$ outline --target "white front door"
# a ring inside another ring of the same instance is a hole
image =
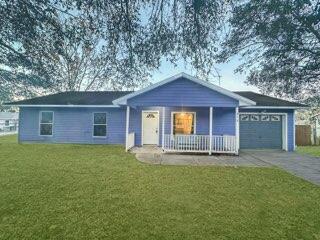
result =
[[[159,142],[159,112],[149,111],[143,111],[142,114],[142,144],[158,144]]]

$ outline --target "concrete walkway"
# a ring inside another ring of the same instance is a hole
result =
[[[239,156],[225,155],[212,155],[212,156],[200,154],[179,154],[163,153],[159,147],[145,147],[141,148],[135,148],[131,151],[136,154],[137,159],[142,162],[151,164],[174,165],[186,165],[207,166],[214,165],[218,166],[245,167],[270,167],[275,166],[315,184],[320,185],[320,158],[300,154],[293,152],[288,152],[273,150],[248,150],[240,152]]]
[[[271,165],[265,162],[259,160],[252,156],[248,154],[244,153],[239,156],[227,155],[212,155],[210,156],[206,154],[189,154],[167,153],[164,154],[160,148],[156,147],[149,146],[145,146],[142,148],[132,148],[131,152],[135,153],[138,160],[142,162],[151,164],[172,165],[189,165],[208,166],[212,165],[223,166],[228,166],[237,167],[241,166],[250,167],[270,167]]]

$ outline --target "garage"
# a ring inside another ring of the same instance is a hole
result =
[[[249,113],[240,114],[240,149],[285,149],[284,138],[285,134],[285,128],[284,124],[285,116],[280,114],[265,114]]]

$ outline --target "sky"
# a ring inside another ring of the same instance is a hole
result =
[[[217,67],[221,76],[220,85],[222,87],[232,91],[252,91],[259,92],[258,88],[245,84],[246,74],[235,74],[234,71],[241,63],[240,59],[234,58],[230,62],[222,64],[217,65]],[[152,83],[160,81],[164,79],[172,76],[181,72],[184,72],[191,75],[195,75],[195,71],[189,66],[187,66],[182,62],[178,63],[177,67],[174,67],[174,65],[167,61],[163,60],[160,68],[152,73]],[[216,80],[211,82],[215,84],[219,85],[217,78]]]

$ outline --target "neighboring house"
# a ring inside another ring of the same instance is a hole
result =
[[[15,112],[0,112],[0,132],[9,131],[17,131],[18,127],[18,120],[19,114]]]
[[[238,154],[238,149],[256,149],[260,148],[281,149],[288,151],[293,151],[295,147],[295,138],[294,119],[295,109],[307,106],[251,92],[233,92],[183,73],[181,73],[138,91],[132,92],[107,91],[103,92],[65,92],[7,104],[19,106],[20,110],[19,142],[38,142],[100,144],[123,144],[128,149],[134,146],[149,145],[159,145],[164,151],[189,152],[226,153]]]

